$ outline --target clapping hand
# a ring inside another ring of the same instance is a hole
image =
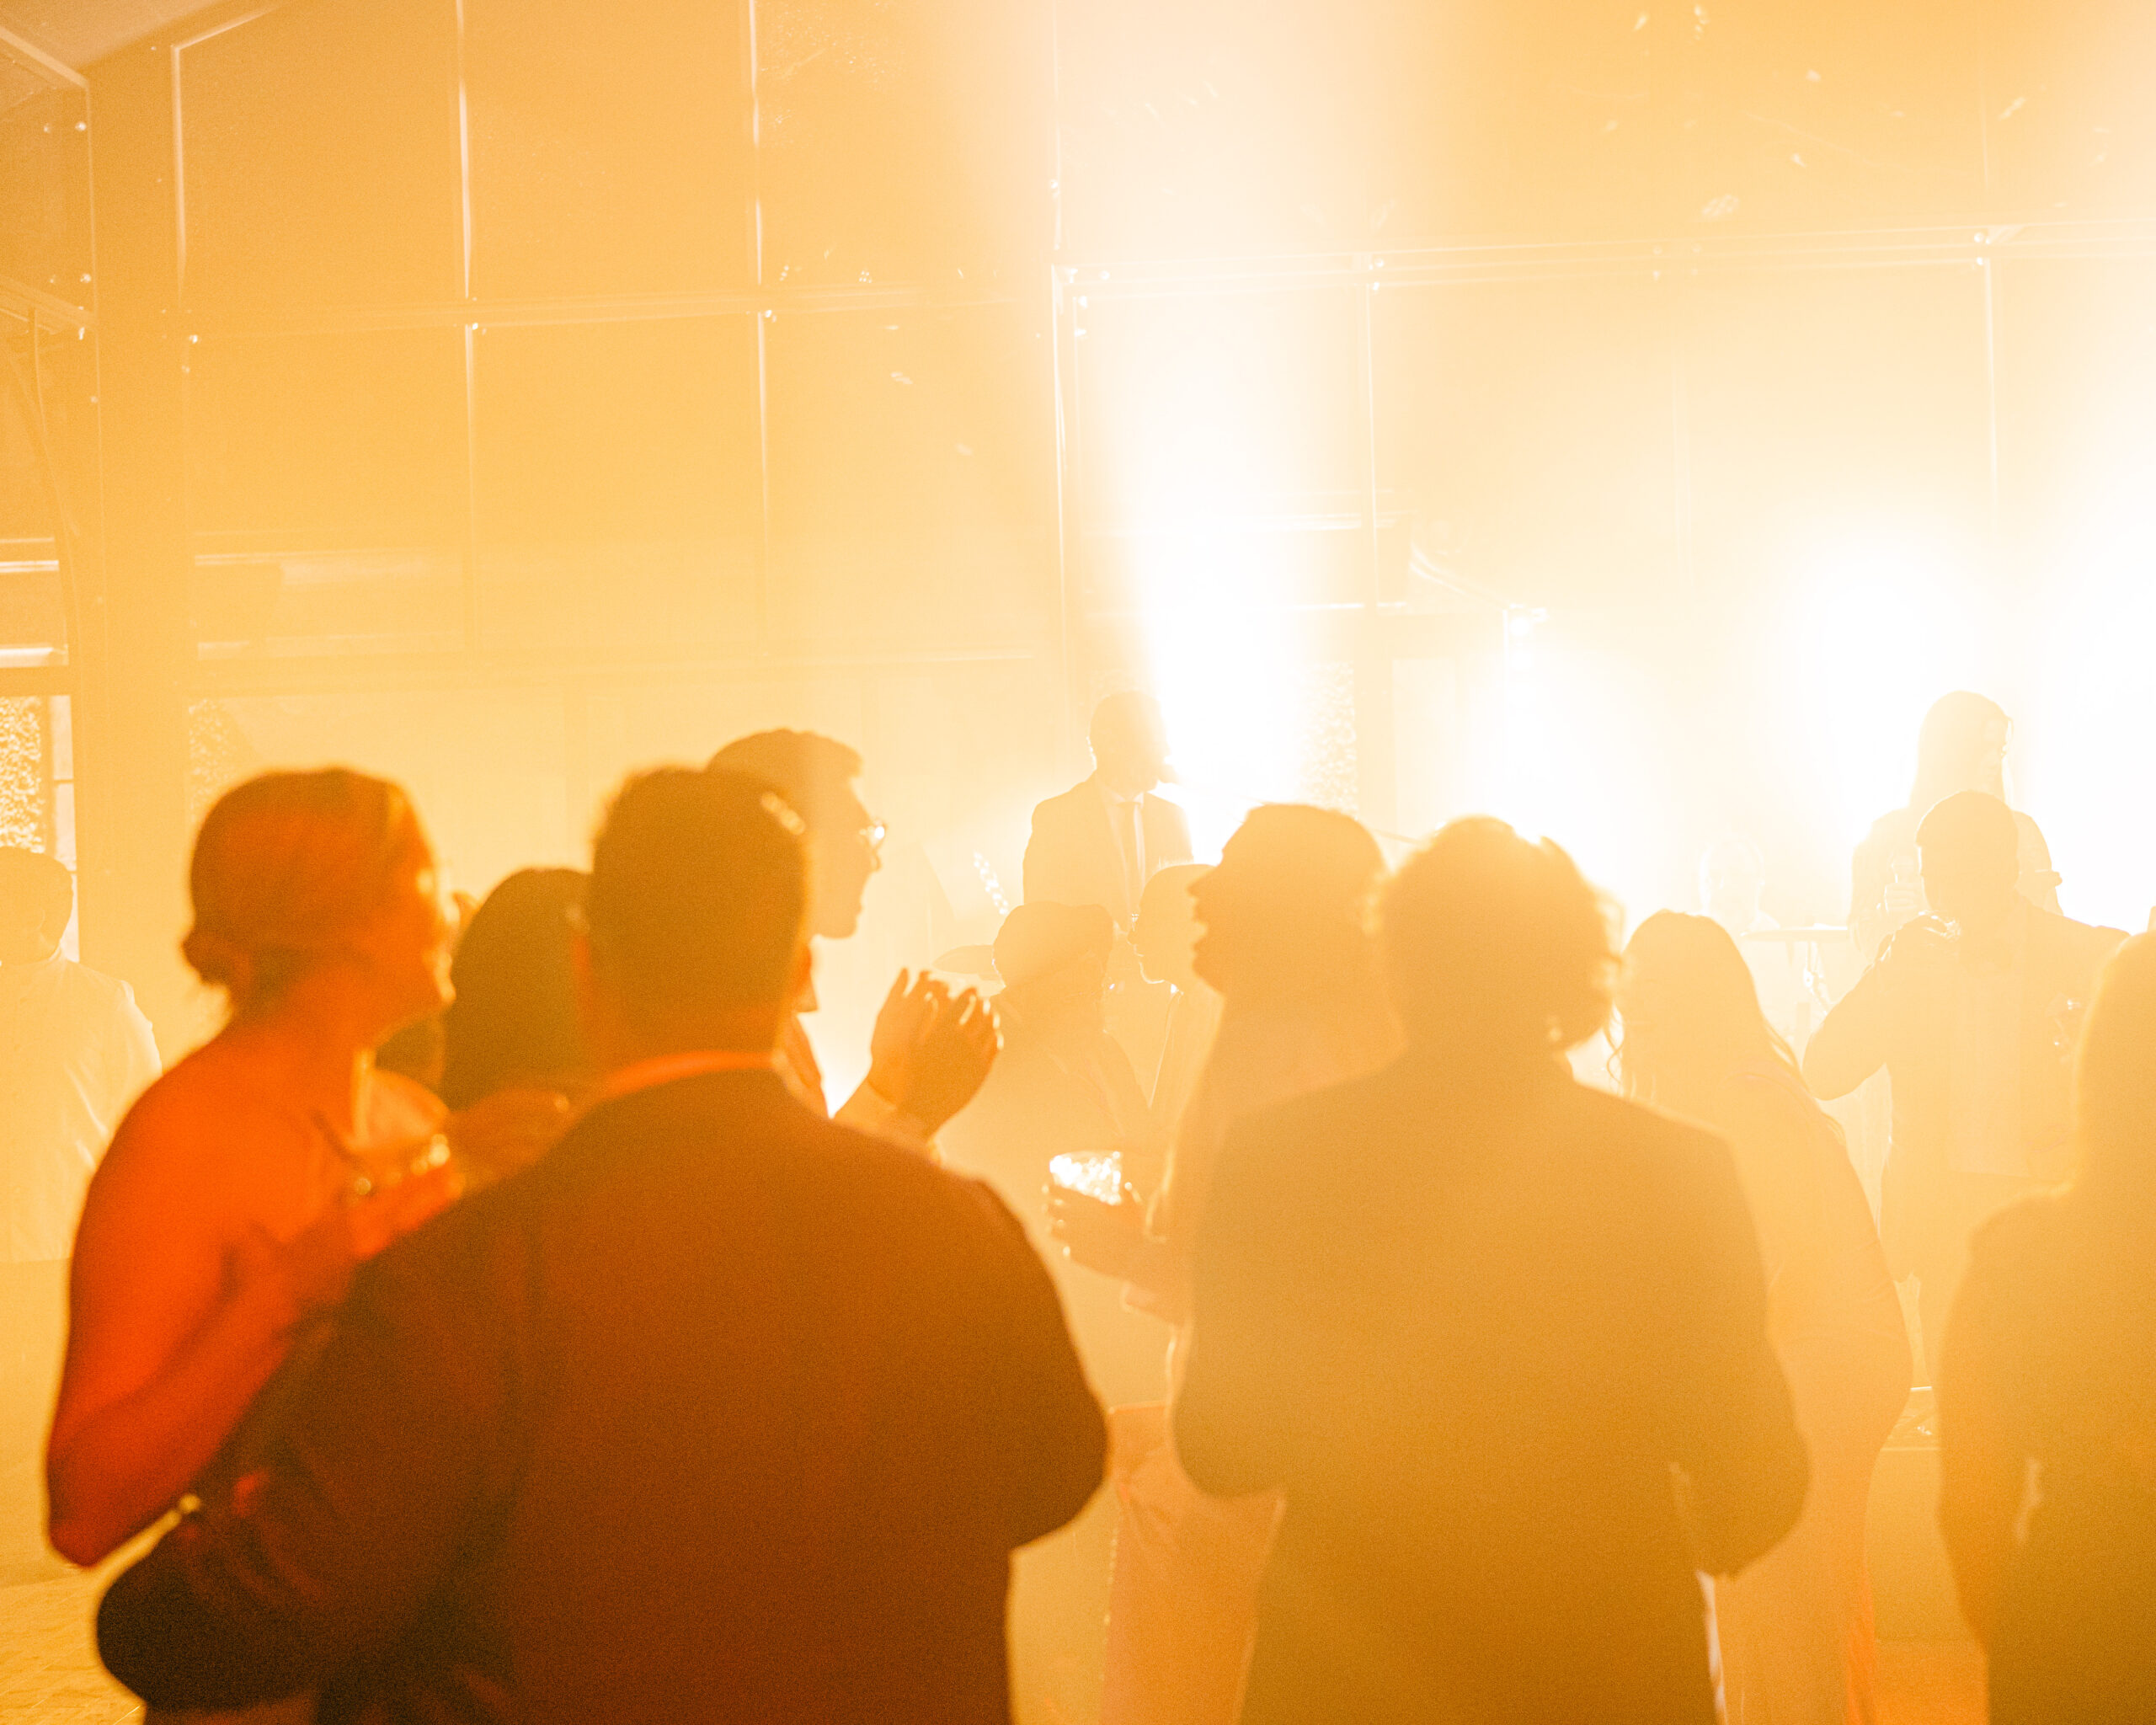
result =
[[[931,1135],[967,1104],[984,1084],[1001,1045],[993,1010],[974,989],[955,996],[940,980],[901,970],[879,1012],[872,1034],[869,1082],[879,1095],[912,1117]]]
[[[565,1095],[541,1088],[520,1087],[499,1091],[448,1119],[442,1129],[451,1148],[474,1176],[485,1182],[504,1178],[534,1163],[563,1135],[571,1119],[571,1105]]]

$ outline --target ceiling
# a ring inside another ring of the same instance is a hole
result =
[[[203,8],[207,0],[0,0],[0,28],[6,29],[67,67],[79,70]]]

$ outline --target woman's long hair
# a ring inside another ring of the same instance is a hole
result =
[[[1802,1088],[1801,1067],[1791,1046],[1771,1027],[1759,1002],[1755,980],[1736,942],[1721,925],[1705,916],[1664,911],[1646,918],[1625,948],[1619,993],[1620,1027],[1612,1060],[1627,1094],[1669,1102],[1688,1081],[1710,1081],[1748,1065],[1778,1067]]]

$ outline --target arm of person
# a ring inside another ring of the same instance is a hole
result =
[[[478,1244],[464,1223],[485,1199],[367,1268],[359,1279],[321,1364],[299,1392],[265,1463],[179,1525],[111,1586],[98,1614],[99,1650],[111,1673],[155,1708],[238,1708],[316,1688],[342,1665],[392,1647],[438,1589],[476,1523],[504,1494],[513,1465],[517,1339],[501,1308],[521,1303],[524,1263],[514,1236]]]
[[[1982,1644],[1990,1640],[2026,1488],[2026,1457],[2008,1435],[2003,1414],[2008,1398],[1998,1339],[2000,1303],[1993,1266],[1987,1262],[1981,1236],[1973,1261],[1957,1291],[1945,1335],[1938,1383],[1940,1477],[1938,1516],[1964,1616]]]
[[[73,1562],[93,1564],[167,1512],[209,1464],[286,1354],[293,1331],[306,1316],[341,1298],[353,1265],[455,1195],[447,1175],[411,1181],[362,1204],[337,1207],[291,1242],[275,1242],[250,1224],[237,1167],[224,1184],[201,1178],[197,1125],[214,1142],[214,1125],[161,1102],[131,1115],[92,1183],[71,1268],[70,1338],[46,1458],[51,1544]]]
[[[983,1483],[998,1493],[1007,1541],[1012,1549],[1065,1525],[1083,1508],[1104,1477],[1107,1457],[1106,1420],[1074,1348],[1054,1285],[1014,1215],[986,1185],[969,1181],[968,1187],[990,1218],[990,1264],[983,1288],[982,1333],[993,1340],[985,1363],[987,1461]]]
[[[1284,1287],[1273,1236],[1281,1217],[1294,1215],[1295,1205],[1274,1201],[1262,1143],[1247,1122],[1232,1131],[1198,1228],[1189,1281],[1190,1325],[1182,1353],[1182,1381],[1172,1411],[1176,1443],[1185,1471],[1201,1490],[1222,1498],[1244,1495],[1276,1485],[1285,1477],[1292,1446],[1290,1407],[1303,1391],[1292,1359],[1301,1328],[1292,1289]]]
[[[1831,1007],[1808,1040],[1801,1065],[1806,1083],[1820,1098],[1834,1099],[1853,1092],[1886,1062],[1892,1019],[1891,982],[1882,961],[1868,968],[1844,997]]]
[[[1719,1140],[1688,1130],[1674,1141],[1665,1203],[1658,1206],[1667,1229],[1655,1247],[1669,1300],[1662,1316],[1668,1367],[1662,1388],[1683,1504],[1703,1569],[1732,1574],[1772,1547],[1794,1526],[1804,1503],[1810,1472],[1806,1447],[1796,1425],[1787,1383],[1767,1336],[1765,1293],[1755,1236],[1732,1156]]]

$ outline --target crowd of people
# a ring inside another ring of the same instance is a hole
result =
[[[582,870],[526,869],[452,911],[420,815],[398,786],[347,769],[266,773],[225,793],[196,836],[186,959],[231,1004],[224,1028],[164,1073],[127,989],[59,957],[70,883],[51,859],[0,852],[0,1012],[15,1033],[3,1199],[10,1306],[67,1305],[44,1468],[51,1546],[83,1566],[159,1534],[104,1594],[99,1648],[152,1713],[274,1721],[1006,1721],[1091,1717],[1107,1725],[1574,1720],[1838,1725],[1878,1717],[1865,1520],[1875,1464],[1920,1375],[1938,1386],[1944,1534],[2000,1722],[2156,1717],[2156,944],[2067,919],[2040,832],[2004,799],[2004,714],[1952,695],[1927,720],[1917,787],[1858,852],[1851,926],[1865,966],[1838,999],[1770,988],[1792,956],[1760,909],[1757,850],[1728,839],[1703,859],[1701,913],[1657,912],[1630,932],[1563,849],[1484,816],[1453,820],[1396,868],[1352,816],[1301,804],[1255,808],[1209,866],[1193,861],[1155,706],[1132,692],[1096,715],[1094,776],[1037,810],[1020,904],[994,939],[994,997],[936,967],[899,972],[875,1019],[862,1083],[834,1109],[809,1031],[814,945],[854,934],[884,836],[860,798],[861,757],[829,737],[767,731],[620,787]],[[1832,1099],[1885,1091],[1892,1119],[1875,1204]],[[1606,1036],[1609,1083],[1582,1082],[1569,1057]]]

